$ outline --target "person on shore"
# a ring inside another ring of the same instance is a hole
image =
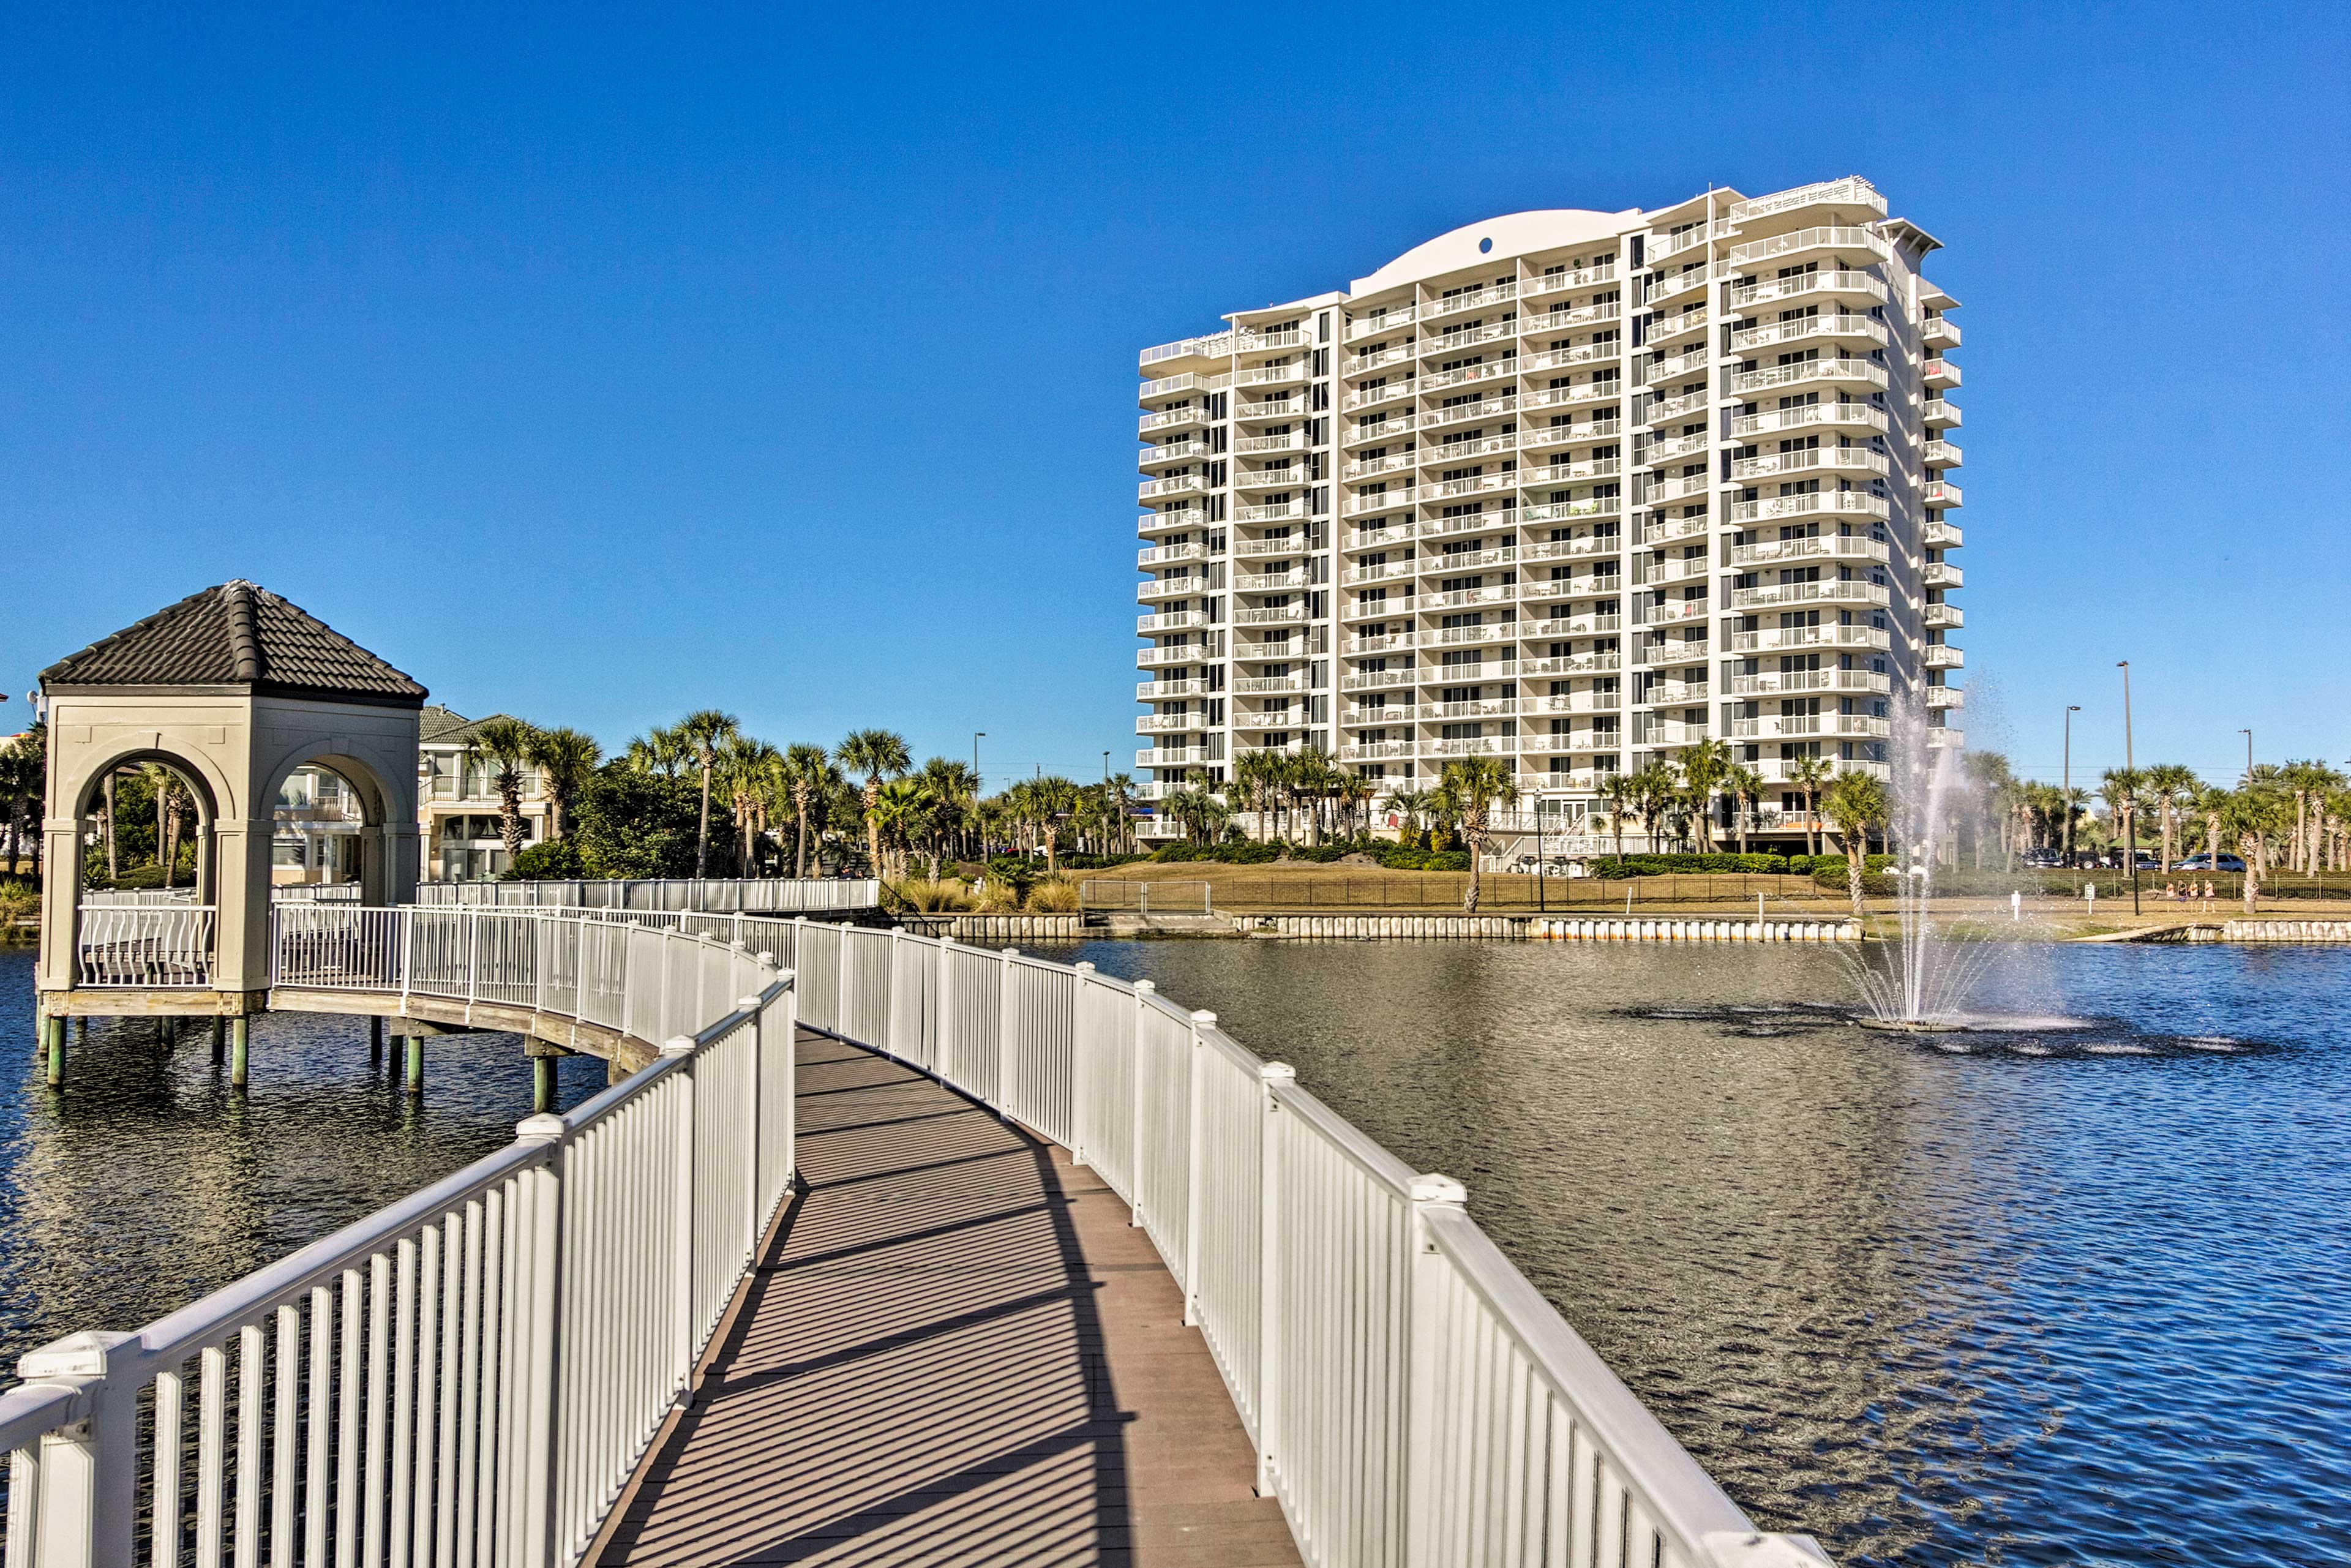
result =
[[[2208,914],[2211,912],[2214,896],[2214,884],[2210,879],[2205,879],[2202,888],[2202,912]]]
[[[2162,895],[2166,902],[2178,902],[2180,897],[2175,884],[2170,883],[2166,883]]]

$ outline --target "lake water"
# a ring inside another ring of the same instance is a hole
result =
[[[2335,1003],[2351,983],[2351,948],[2015,947],[1982,991],[2002,1010],[2096,1018],[2095,1029],[1917,1040],[1865,1032],[1812,1007],[1851,991],[1834,953],[1795,947],[1165,942],[1058,949],[1221,1014],[1225,1026],[1414,1165],[1464,1180],[1473,1213],[1759,1522],[1818,1534],[1842,1563],[2311,1564],[2351,1558],[2351,1052]],[[78,1042],[62,1100],[41,1085],[30,1030],[31,958],[0,949],[0,1357],[82,1326],[134,1327],[503,1144],[529,1105],[529,1071],[513,1040],[478,1036],[433,1042],[421,1107],[369,1062],[363,1022],[287,1015],[259,1023],[249,1096],[233,1097],[197,1030],[167,1055],[152,1024],[102,1025]],[[601,1086],[602,1063],[577,1058],[563,1066],[565,1105]]]

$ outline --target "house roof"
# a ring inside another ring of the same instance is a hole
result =
[[[446,708],[429,706],[423,710],[425,718],[420,729],[420,743],[428,746],[462,746],[470,741],[487,724],[497,719],[513,719],[513,715],[495,714],[480,719],[467,720]]]
[[[191,595],[47,668],[40,676],[44,690],[188,690],[330,697],[381,706],[420,707],[428,693],[423,685],[282,597],[238,579]]]
[[[471,723],[461,715],[444,706],[427,703],[420,711],[420,740],[428,743]]]

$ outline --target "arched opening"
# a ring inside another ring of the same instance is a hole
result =
[[[386,903],[392,882],[390,826],[396,821],[394,797],[372,765],[361,758],[329,751],[282,759],[271,791],[272,826],[267,881],[272,903],[322,902]]]
[[[50,883],[73,894],[72,930],[78,973],[86,983],[116,988],[189,987],[208,984],[215,968],[217,940],[219,796],[214,778],[196,759],[151,747],[117,755],[90,769],[73,796],[71,846],[79,862]]]

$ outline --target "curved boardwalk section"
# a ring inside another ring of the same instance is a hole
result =
[[[1254,1451],[1202,1339],[1182,1322],[1182,1297],[1125,1204],[1066,1153],[901,1064],[811,1034],[799,1051],[799,1160],[807,1188],[762,1263],[689,1411],[646,1473],[601,1559],[614,1564],[925,1563],[1289,1564],[1300,1562],[1278,1503],[1254,1495]]]

